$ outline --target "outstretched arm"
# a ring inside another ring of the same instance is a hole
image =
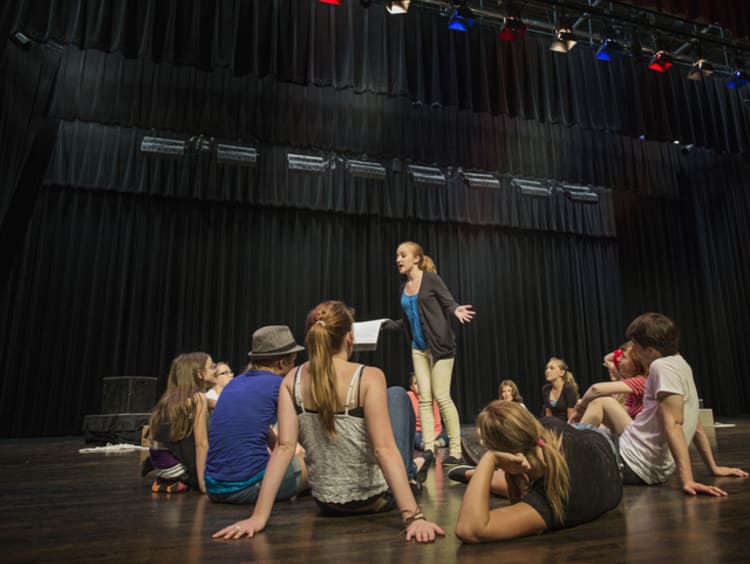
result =
[[[678,394],[661,392],[656,396],[659,403],[659,411],[669,448],[676,464],[678,475],[683,492],[690,495],[705,494],[715,496],[726,496],[727,492],[717,487],[707,485],[694,481],[689,452],[683,429],[684,413],[684,401],[682,396]]]
[[[579,410],[579,404],[585,411],[585,407],[593,400],[599,397],[630,393],[632,390],[628,385],[620,381],[611,381],[609,382],[599,382],[590,386],[578,402],[575,409]]]
[[[293,373],[289,374],[279,390],[278,408],[278,441],[269,461],[261,485],[259,496],[253,512],[249,518],[232,524],[213,534],[212,538],[239,539],[246,535],[251,538],[257,533],[264,529],[272,510],[275,499],[286,471],[294,455],[298,437],[298,422],[290,392],[286,385],[287,380],[291,380]]]
[[[540,533],[546,530],[547,526],[542,516],[526,503],[517,503],[490,510],[489,502],[492,478],[498,461],[504,470],[513,473],[523,471],[525,456],[504,454],[508,460],[498,460],[498,453],[490,451],[484,454],[467,487],[459,513],[455,534],[465,543],[477,543],[504,540]]]
[[[715,476],[726,476],[747,477],[748,473],[740,468],[726,467],[717,465],[713,456],[709,441],[702,423],[699,419],[693,441],[708,471]]]
[[[462,323],[467,323],[471,321],[476,312],[472,310],[473,305],[461,305],[454,310],[454,314],[457,319]]]

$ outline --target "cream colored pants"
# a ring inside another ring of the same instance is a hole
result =
[[[437,401],[441,417],[450,441],[450,454],[457,457],[461,457],[460,434],[460,418],[456,407],[450,395],[450,391],[454,358],[444,359],[434,362],[430,352],[412,349],[412,356],[414,371],[419,391],[419,409],[423,441],[426,449],[434,450],[433,445],[435,438],[435,425],[433,411],[433,399]]]

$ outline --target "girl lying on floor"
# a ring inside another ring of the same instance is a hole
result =
[[[579,430],[553,417],[547,417],[538,422],[529,411],[514,402],[496,400],[486,407],[477,418],[477,430],[488,451],[484,454],[469,481],[458,517],[456,534],[463,542],[474,543],[504,540],[577,525],[594,519],[617,506],[622,496],[622,484],[614,447],[607,436],[594,429]],[[490,510],[490,493],[508,496],[512,504]]]

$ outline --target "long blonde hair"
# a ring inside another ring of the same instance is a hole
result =
[[[196,409],[202,405],[196,395],[203,391],[205,381],[200,377],[199,373],[204,370],[209,354],[202,352],[193,352],[179,355],[172,362],[168,376],[167,388],[151,414],[149,423],[152,437],[161,423],[165,421],[169,423],[170,441],[178,441],[188,436],[192,431],[193,420]]]
[[[478,431],[485,446],[489,449],[516,454],[522,452],[531,463],[535,460],[545,467],[544,482],[545,495],[552,509],[556,521],[562,522],[564,515],[563,507],[569,496],[570,480],[569,469],[564,456],[562,436],[542,426],[534,416],[526,409],[514,402],[495,400],[485,407],[477,418]],[[514,475],[507,476],[510,502],[515,503],[521,500],[528,488],[525,477],[521,474]],[[543,461],[536,456],[537,445],[542,448]]]
[[[318,412],[323,428],[330,436],[335,436],[335,414],[337,406],[336,381],[336,373],[332,356],[341,349],[347,334],[352,330],[354,319],[354,310],[341,301],[327,301],[316,306],[307,316],[307,332],[305,342],[309,358],[309,368],[312,397]]]
[[[553,362],[557,364],[565,372],[563,376],[563,381],[565,384],[569,384],[573,386],[577,395],[579,395],[579,387],[575,379],[573,374],[570,370],[565,360],[557,357],[551,357],[548,361],[548,363]]]
[[[421,259],[418,265],[420,270],[435,273],[437,272],[436,265],[432,259],[424,253],[422,246],[413,241],[405,241],[399,244],[399,247],[404,246],[408,247],[414,256]]]

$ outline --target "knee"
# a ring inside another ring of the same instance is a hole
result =
[[[396,407],[403,407],[405,406],[411,408],[411,402],[404,388],[397,386],[392,386],[387,388],[387,398],[389,406]]]

